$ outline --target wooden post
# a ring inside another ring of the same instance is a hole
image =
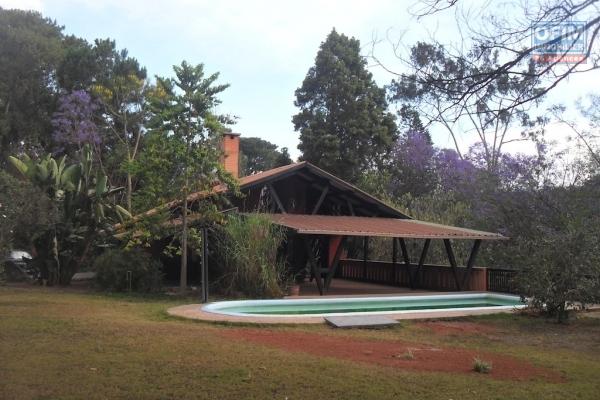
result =
[[[466,288],[467,286],[468,281],[478,253],[481,243],[481,239],[478,239],[474,241],[474,242],[469,258],[467,262],[465,274],[463,278],[462,285],[462,287]]]
[[[343,236],[339,244],[337,249],[333,260],[331,265],[329,266],[329,270],[325,282],[325,289],[328,290],[331,284],[331,282],[338,266],[345,243],[347,237]]]
[[[316,281],[319,293],[322,297],[323,293],[323,286],[321,268],[317,264],[314,256],[313,249],[311,244],[310,239],[306,238],[304,241],[308,257],[308,260],[311,266],[311,270],[314,277]]]
[[[208,302],[208,229],[203,227],[202,232],[202,240],[203,244],[202,259],[201,278],[202,296],[202,303]]]
[[[444,243],[449,261],[451,266],[455,282],[456,287],[458,291],[461,291],[461,285],[458,276],[457,265],[454,253],[451,244],[450,239],[444,239]]]
[[[368,252],[369,238],[365,236],[364,238],[363,236],[363,279],[367,280],[367,270]]]
[[[414,283],[412,277],[412,272],[409,254],[408,253],[406,244],[404,239],[399,237],[399,241],[402,252],[404,263],[407,269],[409,280],[409,285],[411,289],[414,289]]]
[[[431,241],[431,239],[426,239],[422,250],[417,269],[416,273],[416,277],[417,287],[421,287],[422,285],[422,268],[424,264],[428,251]]]
[[[399,281],[399,277],[397,265],[397,238],[392,238],[392,265],[394,277],[394,282],[396,285]]]

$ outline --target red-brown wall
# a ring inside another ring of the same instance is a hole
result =
[[[394,266],[391,262],[367,261],[366,270],[362,260],[350,259],[340,260],[339,274],[337,274],[339,278],[353,279],[396,286],[409,287],[410,284],[407,267],[403,264],[399,263]],[[429,290],[452,291],[457,291],[457,289],[451,267],[432,265],[424,265],[422,269],[420,280],[421,285],[418,288]],[[464,291],[487,291],[487,268],[474,267],[471,272],[469,280],[464,288],[460,289]],[[461,284],[465,268],[459,267],[457,272]],[[413,266],[413,272],[417,267]]]

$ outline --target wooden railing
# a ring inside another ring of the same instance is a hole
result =
[[[514,281],[517,271],[513,270],[501,269],[488,269],[487,274],[487,290],[497,292],[510,293],[517,294],[516,285]]]
[[[365,266],[362,260],[350,259],[343,259],[340,263],[336,276],[340,278],[383,284],[394,286],[410,287],[409,271],[406,265],[402,263],[394,264],[390,262],[368,261]],[[417,265],[411,264],[415,288],[445,291],[457,291],[454,275],[450,267],[437,265],[425,264],[417,276]],[[487,291],[487,276],[485,268],[473,268],[470,277],[463,290],[476,291]],[[459,266],[457,273],[459,280],[462,283],[466,268]]]

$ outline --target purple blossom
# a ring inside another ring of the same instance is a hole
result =
[[[409,131],[396,143],[391,153],[394,166],[393,172],[391,177],[390,186],[392,193],[401,194],[409,192],[415,195],[420,195],[430,191],[435,187],[434,168],[434,157],[436,151],[432,144],[430,139],[426,133],[413,131]]]
[[[501,183],[506,187],[512,187],[533,181],[536,172],[539,167],[539,158],[536,156],[532,156],[521,154],[515,154],[505,153],[501,155],[499,160],[497,174]]]
[[[521,153],[502,153],[498,155],[494,165],[490,168],[489,164],[490,160],[486,156],[482,143],[478,143],[470,148],[467,157],[479,170],[486,171],[488,178],[493,177],[498,183],[499,188],[508,189],[522,187],[529,184],[534,181],[536,173],[542,168],[543,164],[545,149],[545,145],[542,144],[537,147],[538,155],[528,155]]]
[[[85,144],[97,144],[101,143],[101,139],[98,128],[93,120],[94,113],[98,108],[88,93],[82,90],[78,90],[61,96],[59,100],[58,110],[54,114],[51,122],[54,129],[53,133],[53,137],[56,142],[63,145],[76,145],[81,146]]]
[[[453,191],[466,192],[471,190],[476,182],[478,174],[478,168],[469,159],[462,159],[456,151],[451,149],[441,149],[436,153],[435,160],[435,165],[437,172],[441,189],[445,191]]]
[[[432,162],[435,154],[435,150],[429,139],[425,133],[413,131],[409,131],[396,145],[393,151],[393,157],[397,160],[401,160],[404,166],[412,168],[416,170],[422,171],[430,169],[432,166]]]

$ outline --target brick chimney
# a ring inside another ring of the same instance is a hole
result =
[[[239,157],[240,137],[240,133],[224,133],[223,136],[222,149],[224,154],[223,159],[223,165],[226,171],[227,171],[237,178],[239,177]]]

